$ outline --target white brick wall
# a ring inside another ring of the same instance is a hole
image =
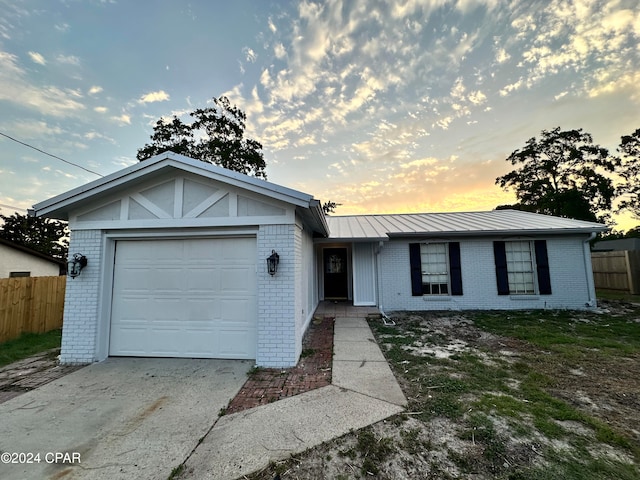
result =
[[[411,285],[408,241],[391,241],[385,244],[380,254],[379,263],[381,283],[382,307],[385,311],[402,310],[514,309],[562,308],[579,309],[585,308],[590,298],[584,259],[583,244],[584,237],[561,237],[557,238],[546,238],[551,279],[552,295],[498,295],[497,291],[492,239],[453,240],[460,242],[463,290],[464,296],[411,296]],[[588,275],[592,275],[588,261]]]
[[[87,265],[77,278],[68,278],[66,286],[61,355],[61,362],[67,364],[79,364],[90,363],[96,360],[96,344],[101,270],[102,236],[100,230],[80,230],[71,232],[69,252],[70,256],[76,253],[81,253],[87,257]]]
[[[307,257],[313,254],[311,241],[303,238],[305,234],[301,227],[294,225],[267,225],[260,228],[257,236],[258,268],[258,340],[256,364],[267,367],[285,367],[295,365],[301,353],[303,334],[311,314],[307,298],[303,283],[307,281],[307,275],[314,275],[305,266],[313,261]],[[100,306],[101,276],[102,232],[98,230],[75,230],[71,236],[70,253],[82,253],[87,257],[88,265],[77,278],[67,280],[61,359],[62,363],[73,364],[90,363],[96,360],[99,310]],[[280,262],[276,276],[270,276],[266,269],[266,259],[273,249],[280,255]]]
[[[296,312],[299,307],[299,294],[293,293],[297,290],[296,279],[299,275],[300,261],[299,234],[295,225],[262,225],[259,230],[257,238],[258,264],[258,341],[256,362],[258,366],[271,367],[284,367],[296,365],[299,354],[296,331],[297,325]],[[271,277],[266,270],[266,259],[271,253],[273,249],[280,255],[280,261],[277,273]]]

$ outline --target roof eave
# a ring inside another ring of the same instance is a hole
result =
[[[174,168],[208,177],[214,180],[219,180],[241,188],[252,187],[254,191],[300,207],[310,208],[313,197],[305,193],[284,187],[259,179],[170,152],[166,152],[159,155],[78,187],[34,205],[33,212],[35,216],[51,216],[68,221],[68,212],[75,204],[95,195],[135,180],[143,175],[159,171],[168,168]]]

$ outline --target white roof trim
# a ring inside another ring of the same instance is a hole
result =
[[[311,195],[272,183],[237,172],[171,152],[166,152],[138,163],[34,205],[34,213],[39,216],[66,209],[77,202],[83,201],[93,196],[142,177],[150,173],[171,167],[220,181],[283,201],[297,206],[309,208],[314,199]]]

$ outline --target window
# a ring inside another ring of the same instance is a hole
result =
[[[409,244],[412,291],[412,296],[433,295],[463,295],[460,260],[460,242],[435,242],[433,243],[419,243]]]
[[[548,295],[552,294],[547,244],[546,240],[537,240],[533,241],[493,241],[498,295],[520,295],[533,294]]]
[[[509,290],[510,294],[535,294],[533,260],[531,243],[527,241],[511,241],[505,243],[505,249]]]
[[[28,271],[18,271],[14,272],[10,272],[9,276],[10,278],[21,277],[30,277],[30,272]]]
[[[447,245],[443,243],[420,244],[421,263],[422,269],[422,278],[423,294],[432,295],[443,295],[449,293],[449,279],[447,255]]]

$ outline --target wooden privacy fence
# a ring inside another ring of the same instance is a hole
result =
[[[29,277],[7,278],[0,279],[0,343],[17,337],[24,333],[41,333],[62,327],[66,281],[66,276],[58,276],[54,277]]]
[[[640,294],[640,251],[612,251],[610,252],[592,252],[591,257],[594,277],[595,287],[599,289],[617,290],[627,292],[631,294]]]

